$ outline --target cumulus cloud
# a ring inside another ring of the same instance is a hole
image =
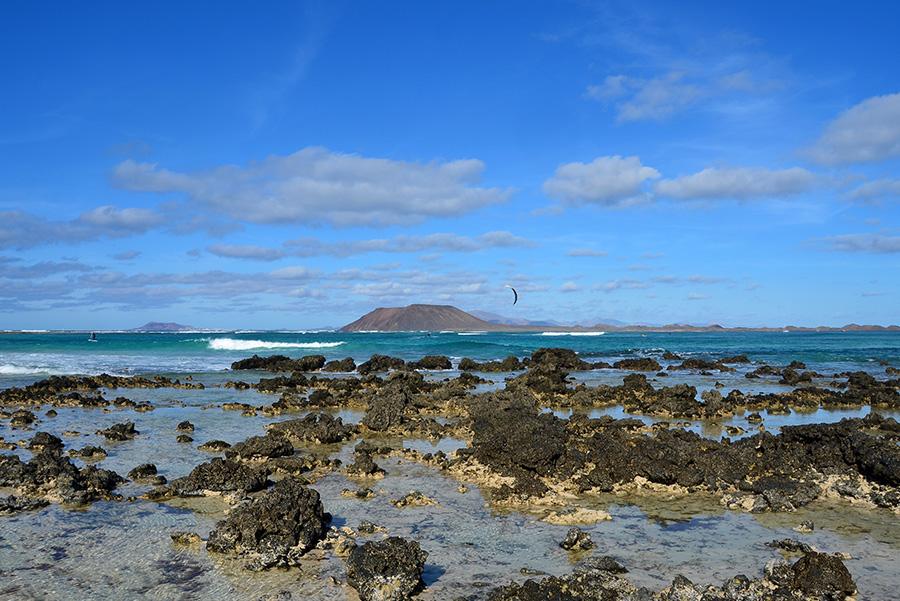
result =
[[[556,170],[553,176],[544,183],[543,188],[548,196],[569,204],[580,204],[585,203],[609,206],[625,206],[646,200],[647,196],[642,190],[643,183],[661,176],[657,170],[642,164],[637,156],[625,157],[616,155],[599,157],[589,163],[574,162],[561,165]]]
[[[0,211],[0,248],[29,248],[42,245],[62,243],[73,243],[99,239],[123,237],[145,232],[163,224],[165,220],[163,215],[154,210],[139,208],[120,208],[104,205],[83,213],[79,217],[69,220],[52,220],[21,211]]]
[[[125,160],[114,169],[113,181],[122,188],[146,192],[183,194],[193,202],[223,212],[235,220],[259,223],[327,223],[339,226],[411,224],[428,218],[457,216],[508,199],[509,190],[479,186],[484,164],[476,159],[420,163],[336,153],[321,147],[308,147],[288,156],[273,156],[244,166],[228,165],[205,171],[182,173],[162,168],[155,164]]]
[[[834,165],[873,162],[900,156],[900,92],[867,99],[845,111],[829,124],[817,142],[807,151],[809,156],[818,162],[829,165]]]
[[[560,286],[560,291],[564,293],[574,292],[579,290],[579,286],[575,282],[571,281],[567,281]]]
[[[862,184],[850,192],[849,198],[853,200],[865,202],[875,202],[900,198],[900,179],[880,179]]]
[[[894,236],[878,234],[865,233],[867,234],[850,234],[840,235],[828,238],[826,240],[832,250],[847,252],[873,253],[878,254],[900,253],[900,236]]]
[[[660,181],[655,187],[657,194],[668,197],[689,200],[731,199],[748,200],[796,195],[811,189],[816,180],[816,176],[807,170],[799,167],[777,170],[758,168],[736,167],[738,168],[708,168],[694,174]]]

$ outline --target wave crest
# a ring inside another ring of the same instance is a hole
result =
[[[304,349],[333,348],[344,344],[344,341],[326,342],[276,342],[260,340],[250,340],[227,338],[217,338],[209,341],[208,348],[215,350],[242,351],[260,349],[286,349],[293,348]]]
[[[571,332],[542,332],[540,336],[582,336],[587,337],[600,336],[606,333],[603,331],[594,331],[586,332],[575,331]]]

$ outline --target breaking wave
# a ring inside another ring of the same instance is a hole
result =
[[[580,336],[587,337],[600,336],[606,333],[602,331],[592,331],[590,332],[542,332],[540,336]]]
[[[242,351],[261,349],[285,349],[290,348],[307,349],[330,348],[336,347],[344,344],[344,341],[326,342],[275,342],[259,340],[250,340],[227,338],[217,338],[209,341],[208,348],[215,350]]]

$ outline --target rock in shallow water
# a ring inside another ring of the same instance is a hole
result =
[[[211,552],[244,554],[253,560],[251,567],[257,569],[297,565],[303,555],[325,536],[331,516],[324,512],[318,492],[305,486],[295,479],[288,478],[277,482],[272,489],[249,502],[234,509],[225,520],[219,522],[209,536],[207,547]]]
[[[395,537],[390,537],[382,541],[365,543],[352,551],[347,561],[348,582],[358,593],[361,601],[402,601],[409,598],[423,587],[422,576],[428,554],[420,548],[417,542]]]

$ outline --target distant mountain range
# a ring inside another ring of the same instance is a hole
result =
[[[450,305],[413,304],[405,307],[377,308],[339,330],[346,332],[375,331],[584,331],[661,332],[769,331],[802,332],[878,331],[900,331],[900,326],[887,326],[850,324],[840,327],[819,326],[814,328],[791,326],[755,328],[739,327],[729,328],[716,324],[702,326],[685,324],[647,325],[629,325],[617,320],[609,320],[591,325],[566,325],[556,321],[533,321],[521,319],[511,319],[492,313],[481,311],[466,312]]]
[[[197,330],[194,327],[173,322],[149,322],[141,326],[132,329],[129,331],[138,332],[175,332]]]

